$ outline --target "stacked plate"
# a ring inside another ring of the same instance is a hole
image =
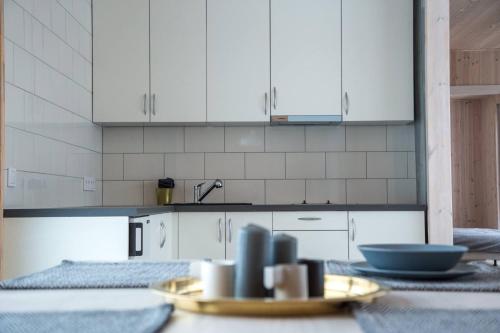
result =
[[[404,279],[450,279],[472,274],[474,273],[474,268],[469,265],[459,263],[459,261],[468,248],[463,246],[437,245],[421,244],[373,244],[357,246],[368,262],[352,263],[352,268],[366,275],[395,278]]]

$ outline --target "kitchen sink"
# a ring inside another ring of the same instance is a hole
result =
[[[246,205],[252,205],[252,203],[175,203],[171,205],[180,206],[227,206]]]

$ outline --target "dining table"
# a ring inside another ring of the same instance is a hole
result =
[[[147,288],[128,288],[114,289],[80,289],[0,290],[0,312],[34,312],[90,310],[123,310],[143,308],[159,305],[167,301],[162,296]],[[363,332],[352,314],[347,311],[319,316],[262,317],[222,316],[197,314],[179,310],[175,310],[167,325],[163,327],[162,332],[175,333],[201,332],[206,333],[235,332],[240,333],[271,332],[275,333],[286,332],[304,332],[327,333],[335,332],[354,333]],[[457,292],[425,291],[390,291],[384,296],[376,302],[394,307],[408,308],[473,310],[484,309],[500,309],[500,298],[498,293],[490,292]]]

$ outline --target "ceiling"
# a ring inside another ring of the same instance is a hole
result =
[[[450,0],[450,47],[453,49],[465,49],[472,50],[481,49],[500,48],[500,0]]]

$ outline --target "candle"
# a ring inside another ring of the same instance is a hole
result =
[[[273,265],[280,264],[293,264],[297,262],[297,240],[296,238],[286,234],[277,234],[272,237],[272,243],[271,248],[272,258],[271,260]]]
[[[270,233],[267,229],[256,225],[250,224],[239,230],[237,251],[236,256],[235,293],[236,298],[266,297],[266,290],[263,283],[263,275],[264,267],[271,264]]]

